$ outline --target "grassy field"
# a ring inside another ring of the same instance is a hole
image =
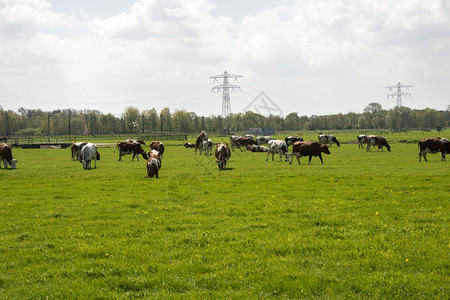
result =
[[[315,157],[309,166],[306,158],[301,158],[302,165],[280,162],[278,157],[267,163],[265,153],[233,152],[229,164],[230,170],[219,172],[213,156],[194,156],[193,149],[184,149],[181,142],[167,142],[159,179],[146,179],[145,160],[131,162],[131,156],[126,156],[121,163],[111,146],[100,146],[101,157],[96,169],[85,171],[79,162],[70,161],[70,149],[14,149],[13,153],[18,162],[16,170],[0,169],[2,193],[0,201],[0,299],[55,298],[113,299],[118,298],[223,298],[244,299],[267,298],[306,298],[347,299],[352,298],[449,299],[450,251],[449,230],[450,162],[441,162],[439,154],[428,155],[429,162],[418,162],[417,139],[438,135],[418,133],[387,135],[393,152],[366,152],[353,143],[331,148],[331,155],[324,155],[324,165]],[[356,140],[353,135],[336,136],[343,142]],[[306,139],[316,139],[318,134],[312,133]],[[441,136],[450,137],[448,131]]]

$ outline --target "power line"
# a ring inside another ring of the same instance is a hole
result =
[[[215,92],[217,93],[223,91],[222,104],[222,117],[225,118],[231,113],[230,92],[230,89],[232,93],[234,91],[236,92],[241,91],[240,87],[236,85],[231,84],[228,82],[228,78],[234,78],[235,81],[237,81],[239,77],[243,77],[242,75],[238,75],[230,74],[225,70],[223,74],[212,76],[208,78],[213,79],[214,79],[214,82],[218,82],[218,78],[223,78],[223,83],[220,85],[216,86],[212,88],[211,92]]]
[[[411,94],[409,93],[402,92],[401,88],[407,88],[405,89],[409,90],[409,87],[414,87],[411,85],[402,85],[400,82],[396,85],[385,87],[389,89],[389,91],[392,91],[393,88],[397,88],[397,92],[396,93],[392,93],[387,95],[387,98],[392,98],[396,97],[397,99],[397,106],[400,107],[402,106],[402,98],[403,96],[407,97],[407,96],[411,97]]]

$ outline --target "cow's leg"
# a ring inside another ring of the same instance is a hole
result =
[[[312,155],[309,155],[309,159],[308,166],[310,164],[312,157]]]
[[[370,152],[370,147],[372,146],[368,143],[366,147],[366,152]]]
[[[446,161],[446,156],[445,158],[446,153],[445,152],[441,152],[441,161]]]
[[[426,162],[427,162],[426,153],[423,153],[423,157]]]
[[[122,155],[120,151],[119,152],[119,157],[118,161],[122,161],[121,157]]]
[[[269,156],[269,152],[267,152],[266,161],[268,161]]]
[[[322,164],[323,164],[323,160],[320,152],[319,155],[318,155]]]

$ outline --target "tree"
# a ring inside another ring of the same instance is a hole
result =
[[[139,110],[136,108],[130,106],[126,108],[123,116],[125,123],[127,133],[137,133],[141,125],[141,120]]]

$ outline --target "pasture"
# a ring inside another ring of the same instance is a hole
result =
[[[440,154],[428,155],[429,162],[418,162],[417,143],[399,143],[398,140],[414,140],[435,134],[407,135],[386,136],[392,147],[392,152],[365,152],[353,143],[330,147],[331,155],[323,155],[324,165],[314,156],[309,166],[307,157],[301,158],[302,165],[280,162],[278,155],[266,162],[266,153],[232,152],[227,170],[219,172],[214,156],[194,155],[194,149],[185,149],[180,142],[167,142],[159,179],[146,179],[145,160],[131,162],[130,154],[120,162],[112,146],[100,146],[101,157],[96,169],[84,170],[81,163],[70,160],[70,149],[13,149],[13,155],[18,161],[16,170],[0,169],[1,194],[0,205],[0,299],[54,298],[229,298],[248,299],[277,297],[284,298],[346,298],[449,299],[450,243],[449,239],[450,161],[440,162]],[[336,135],[341,143],[356,137]],[[214,142],[229,142],[228,138],[213,137]],[[315,134],[304,138],[317,140]],[[440,135],[450,137],[449,131]]]

